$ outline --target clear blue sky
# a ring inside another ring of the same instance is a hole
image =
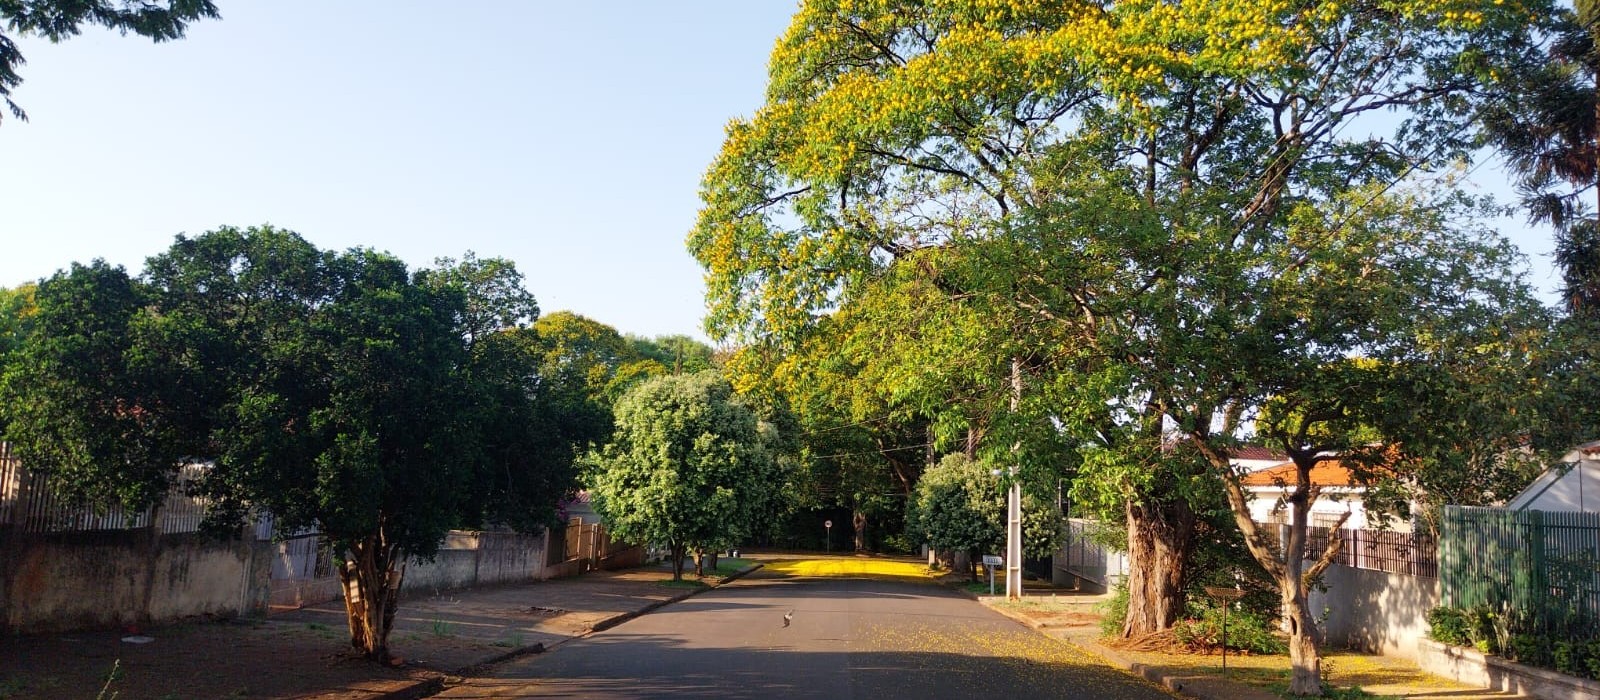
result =
[[[24,38],[24,83],[14,94],[33,120],[0,122],[0,286],[14,285],[99,256],[137,272],[146,256],[165,250],[177,232],[199,233],[223,225],[271,224],[293,229],[323,248],[375,247],[419,265],[467,251],[513,259],[546,312],[567,308],[635,334],[701,333],[702,274],[682,245],[698,206],[697,187],[731,117],[749,115],[761,102],[768,54],[796,6],[787,0],[435,3],[291,0],[223,2],[222,21],[197,23],[184,41],[160,45],[95,29],[59,45]],[[1548,263],[1549,235],[1507,219],[1501,226],[1531,259],[1533,283],[1548,294],[1558,283]],[[1503,177],[1491,166],[1476,177],[1488,190],[1504,194]]]
[[[545,312],[568,308],[634,334],[700,333],[704,304],[700,269],[683,247],[698,206],[697,187],[732,117],[751,114],[762,101],[769,52],[796,7],[787,0],[439,3],[311,0],[222,2],[223,20],[194,24],[183,41],[161,44],[95,29],[56,46],[35,38],[18,41],[27,61],[14,97],[30,114],[30,122],[0,121],[0,286],[11,286],[99,256],[138,272],[145,257],[167,249],[176,233],[267,223],[295,230],[324,249],[368,246],[392,252],[416,266],[469,250],[514,260]]]

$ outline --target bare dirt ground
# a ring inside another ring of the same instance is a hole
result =
[[[291,698],[324,697],[355,700],[369,698],[433,675],[425,668],[392,669],[373,664],[349,653],[343,629],[256,620],[247,621],[194,623],[143,631],[152,641],[142,644],[123,642],[124,633],[103,631],[44,636],[8,637],[0,641],[0,698],[116,698],[120,700],[212,698]]]
[[[514,653],[532,653],[535,644],[552,645],[587,633],[595,626],[685,593],[685,588],[661,585],[671,572],[658,567],[619,572],[593,572],[574,578],[412,597],[403,601],[390,640],[391,652],[405,660],[400,669],[367,662],[350,652],[342,604],[336,601],[270,617],[222,621],[199,621],[138,631],[152,640],[142,644],[123,642],[129,631],[94,631],[52,635],[0,636],[0,700],[53,699],[181,700],[223,698],[325,698],[329,700],[371,700],[430,679],[440,679]],[[720,581],[721,576],[707,576],[705,583]]]

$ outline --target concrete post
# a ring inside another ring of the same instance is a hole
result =
[[[1021,488],[1018,470],[1017,456],[1021,447],[1020,442],[1013,445],[1013,458],[1009,466],[1010,482],[1007,499],[1006,536],[1006,596],[1008,600],[1019,600],[1022,596],[1022,531]],[[1020,409],[1021,377],[1020,358],[1013,356],[1011,364],[1012,393],[1010,407],[1013,415]]]

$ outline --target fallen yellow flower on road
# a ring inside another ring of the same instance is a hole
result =
[[[932,581],[932,574],[925,565],[918,562],[864,558],[814,559],[775,561],[765,564],[766,572],[789,576],[804,577],[837,577]]]

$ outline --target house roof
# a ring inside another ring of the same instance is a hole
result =
[[[1286,453],[1261,445],[1241,445],[1230,450],[1229,457],[1233,459],[1243,460],[1276,461],[1285,461],[1289,458]]]
[[[1310,480],[1313,485],[1325,487],[1356,487],[1361,485],[1355,478],[1352,470],[1336,460],[1321,460],[1310,471]],[[1241,480],[1242,485],[1248,487],[1263,487],[1296,486],[1298,481],[1298,472],[1293,462],[1287,462],[1245,475]]]

